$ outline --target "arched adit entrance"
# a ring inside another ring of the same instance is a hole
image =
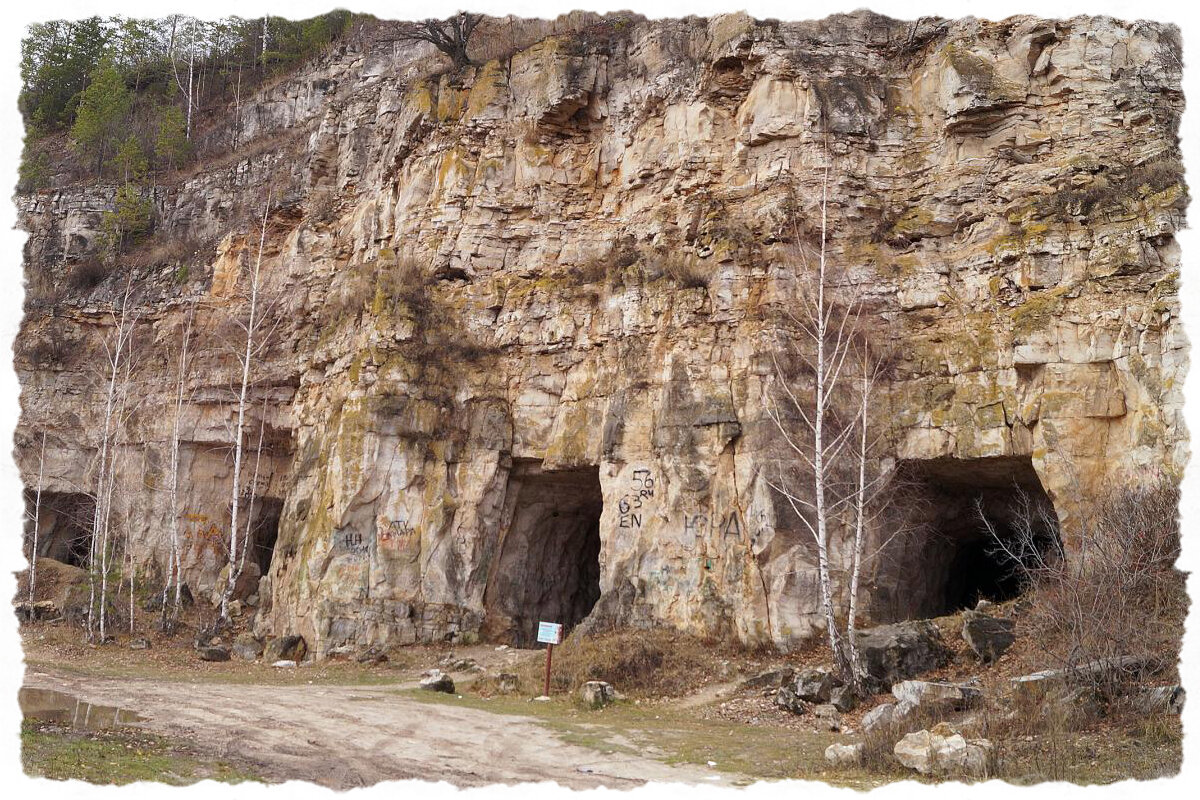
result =
[[[1052,505],[1028,457],[997,457],[974,459],[945,458],[903,461],[896,472],[905,497],[902,521],[892,523],[905,528],[884,551],[879,571],[878,590],[872,604],[873,615],[880,620],[933,617],[972,607],[981,599],[1002,601],[1014,598],[1023,590],[1025,569],[1041,558],[1052,559],[1060,552],[1058,524]]]
[[[599,530],[603,499],[597,467],[544,473],[537,461],[516,461],[510,474],[508,489],[512,511],[507,529],[501,532],[498,553],[489,570],[489,578],[485,593],[486,616],[483,633],[488,638],[521,647],[535,646],[538,621],[562,623],[567,631],[588,616],[599,597]]]

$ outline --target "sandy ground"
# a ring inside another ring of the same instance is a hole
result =
[[[161,679],[84,677],[35,666],[27,671],[24,685],[67,692],[86,701],[130,709],[147,718],[140,724],[154,733],[183,738],[218,757],[246,763],[269,781],[297,779],[341,789],[398,779],[443,780],[461,787],[505,783],[552,781],[571,788],[629,788],[651,781],[731,785],[739,776],[687,765],[671,766],[644,756],[608,755],[566,743],[532,719],[446,705],[425,703],[396,694],[406,686],[267,685],[175,682]]]

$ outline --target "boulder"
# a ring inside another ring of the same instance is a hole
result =
[[[303,637],[296,635],[288,635],[272,639],[265,646],[263,655],[265,660],[271,662],[283,660],[291,660],[298,663],[303,660],[307,652],[307,646]]]
[[[870,733],[879,730],[886,730],[900,725],[914,713],[915,706],[904,702],[899,703],[885,703],[870,710],[862,718],[862,725],[864,732]]]
[[[814,706],[812,710],[813,714],[823,727],[828,730],[834,732],[840,731],[841,727],[841,716],[837,709],[831,704],[820,704]]]
[[[951,654],[944,644],[936,627],[929,620],[914,620],[876,627],[858,632],[858,647],[869,682],[876,688],[886,689],[895,683],[944,666],[950,662]]]
[[[795,673],[793,667],[782,667],[760,673],[740,683],[740,690],[769,689],[777,689],[791,680]]]
[[[439,669],[433,669],[425,672],[419,683],[420,688],[426,690],[453,694],[455,690],[455,686],[454,682],[450,676],[444,673]]]
[[[519,688],[519,678],[516,674],[501,672],[496,679],[498,692],[506,694],[516,692]]]
[[[584,705],[592,709],[599,709],[613,702],[615,698],[614,688],[606,682],[600,681],[587,681],[581,688],[579,694]]]
[[[197,648],[201,660],[211,662],[224,662],[230,660],[230,652],[228,648],[221,646],[202,646]]]
[[[262,643],[251,634],[245,633],[236,637],[232,645],[232,649],[233,653],[243,660],[250,662],[256,661],[263,653],[264,649]]]
[[[1133,702],[1135,708],[1142,713],[1147,714],[1160,713],[1181,714],[1186,698],[1186,691],[1178,685],[1147,688],[1135,695]]]
[[[787,686],[783,686],[776,691],[774,701],[775,705],[788,711],[794,714],[806,714],[811,706],[805,701],[798,697],[793,689]]]
[[[826,761],[832,766],[839,767],[856,766],[863,762],[864,744],[860,743],[847,745],[835,743],[826,748],[824,753]]]
[[[831,704],[839,711],[845,713],[853,710],[858,705],[859,699],[856,693],[846,686],[836,686],[831,690],[829,699]]]
[[[894,746],[893,751],[898,761],[905,766],[926,775],[962,774],[974,777],[987,777],[988,762],[994,745],[986,739],[966,739],[960,734],[954,732],[944,725],[938,725],[933,731],[925,730],[907,734]]]
[[[131,640],[129,644],[129,648],[135,650],[140,650],[149,649],[151,646],[150,640],[144,637],[138,637]]]
[[[1012,619],[995,618],[979,614],[970,616],[964,621],[962,636],[975,655],[986,663],[992,663],[1011,647],[1015,640],[1015,623]]]
[[[977,707],[982,704],[983,696],[980,689],[963,684],[909,680],[893,684],[892,693],[900,703],[924,710],[934,712],[961,711]]]
[[[834,677],[824,670],[810,668],[801,671],[795,677],[793,689],[797,697],[811,703],[827,703],[830,698],[830,693],[839,682]]]
[[[386,662],[390,659],[385,652],[379,648],[372,646],[363,651],[355,657],[355,662],[362,664],[381,664]]]

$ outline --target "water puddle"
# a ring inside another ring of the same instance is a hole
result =
[[[127,709],[90,703],[81,700],[70,694],[54,690],[23,687],[19,690],[19,703],[24,718],[59,724],[86,730],[99,730],[117,728],[141,721],[145,718]]]

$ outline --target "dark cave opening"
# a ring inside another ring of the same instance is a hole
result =
[[[38,522],[37,551],[39,558],[48,558],[81,568],[87,568],[92,537],[95,502],[93,498],[83,493],[45,492],[41,494]],[[26,552],[31,550],[33,542],[33,522],[37,500],[35,492],[26,491]]]
[[[541,471],[539,461],[516,462],[510,475],[509,492],[515,492],[511,521],[501,536],[499,556],[491,567],[484,600],[487,613],[484,629],[486,637],[520,647],[535,647],[538,621],[562,623],[565,633],[588,616],[600,596],[599,580],[600,526],[603,499],[597,467],[551,472]]]
[[[1056,515],[1029,457],[996,457],[975,459],[946,458],[904,461],[896,472],[910,499],[903,524],[907,530],[887,549],[881,568],[880,590],[872,608],[880,620],[933,617],[973,607],[983,598],[997,603],[1017,597],[1026,587],[1029,568],[1056,557],[1061,548]]]
[[[251,547],[247,556],[259,567],[259,575],[266,575],[270,567],[278,536],[278,529],[284,501],[276,498],[255,498],[253,510],[254,514],[250,537]]]

